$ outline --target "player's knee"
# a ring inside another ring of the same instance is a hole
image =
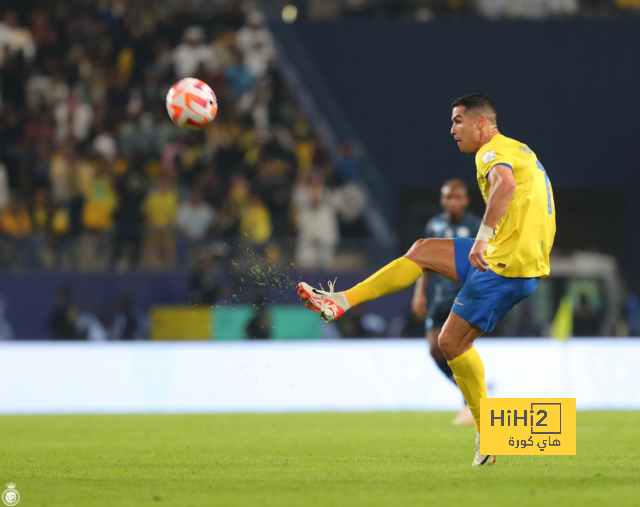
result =
[[[430,246],[434,243],[434,239],[430,238],[427,239],[423,238],[416,241],[415,241],[412,247],[412,249],[419,250],[424,250],[430,248]]]
[[[450,332],[443,330],[440,334],[438,338],[438,345],[442,353],[448,358],[454,357],[455,355],[457,344]]]
[[[420,239],[416,240],[407,253],[406,256],[410,258],[414,258],[414,257],[418,258],[424,256],[424,252],[429,250],[434,240],[432,239]]]

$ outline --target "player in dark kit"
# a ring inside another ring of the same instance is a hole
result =
[[[457,386],[453,373],[438,343],[438,338],[462,285],[435,272],[425,271],[416,283],[412,304],[412,310],[418,317],[424,317],[427,310],[426,288],[430,280],[434,287],[434,299],[430,302],[426,320],[426,336],[430,349],[430,353],[436,364],[449,380]],[[458,179],[446,181],[442,188],[440,202],[444,212],[432,218],[427,224],[424,238],[475,238],[482,222],[480,218],[466,210],[469,204],[469,200],[466,183]],[[457,425],[474,425],[473,415],[466,405],[452,422]]]

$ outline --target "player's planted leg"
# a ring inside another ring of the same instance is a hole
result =
[[[448,363],[447,359],[441,349],[438,340],[442,330],[441,326],[427,331],[426,336],[430,349],[430,353],[436,365],[450,381],[457,385],[453,372]],[[466,426],[475,424],[474,418],[467,405],[465,404],[464,408],[458,413],[452,422],[452,424]]]
[[[473,346],[473,342],[485,332],[481,329],[469,323],[457,315],[452,311],[444,326],[439,338],[440,347],[447,358],[455,379],[473,415],[477,428],[476,451],[473,466],[490,465],[494,464],[497,456],[491,455],[481,455],[479,446],[480,432],[480,399],[488,397],[486,387],[484,367],[481,359],[477,351]]]

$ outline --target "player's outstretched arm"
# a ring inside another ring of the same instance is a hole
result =
[[[469,255],[470,262],[477,269],[481,271],[487,271],[488,266],[484,258],[484,254],[487,248],[489,238],[484,238],[482,234],[483,229],[488,229],[493,230],[507,211],[512,199],[516,187],[516,183],[511,168],[504,165],[497,165],[490,171],[489,178],[491,186],[487,203],[487,207],[484,215],[480,232]]]

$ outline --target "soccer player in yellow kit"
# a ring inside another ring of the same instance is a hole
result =
[[[313,288],[303,282],[298,285],[298,293],[309,309],[319,312],[326,322],[330,322],[342,316],[349,308],[411,286],[425,271],[436,272],[463,285],[440,334],[438,341],[475,420],[477,432],[474,466],[494,464],[497,456],[480,455],[480,399],[487,396],[483,363],[473,344],[478,337],[494,328],[514,305],[530,295],[536,288],[540,277],[548,276],[550,271],[549,257],[555,234],[555,210],[551,185],[545,170],[534,153],[527,145],[501,135],[498,129],[496,109],[490,97],[483,94],[473,94],[456,100],[453,104],[451,133],[462,153],[476,153],[477,179],[487,206],[477,238],[423,239],[416,241],[406,255],[395,260],[350,290],[335,293],[331,282],[329,292]]]

